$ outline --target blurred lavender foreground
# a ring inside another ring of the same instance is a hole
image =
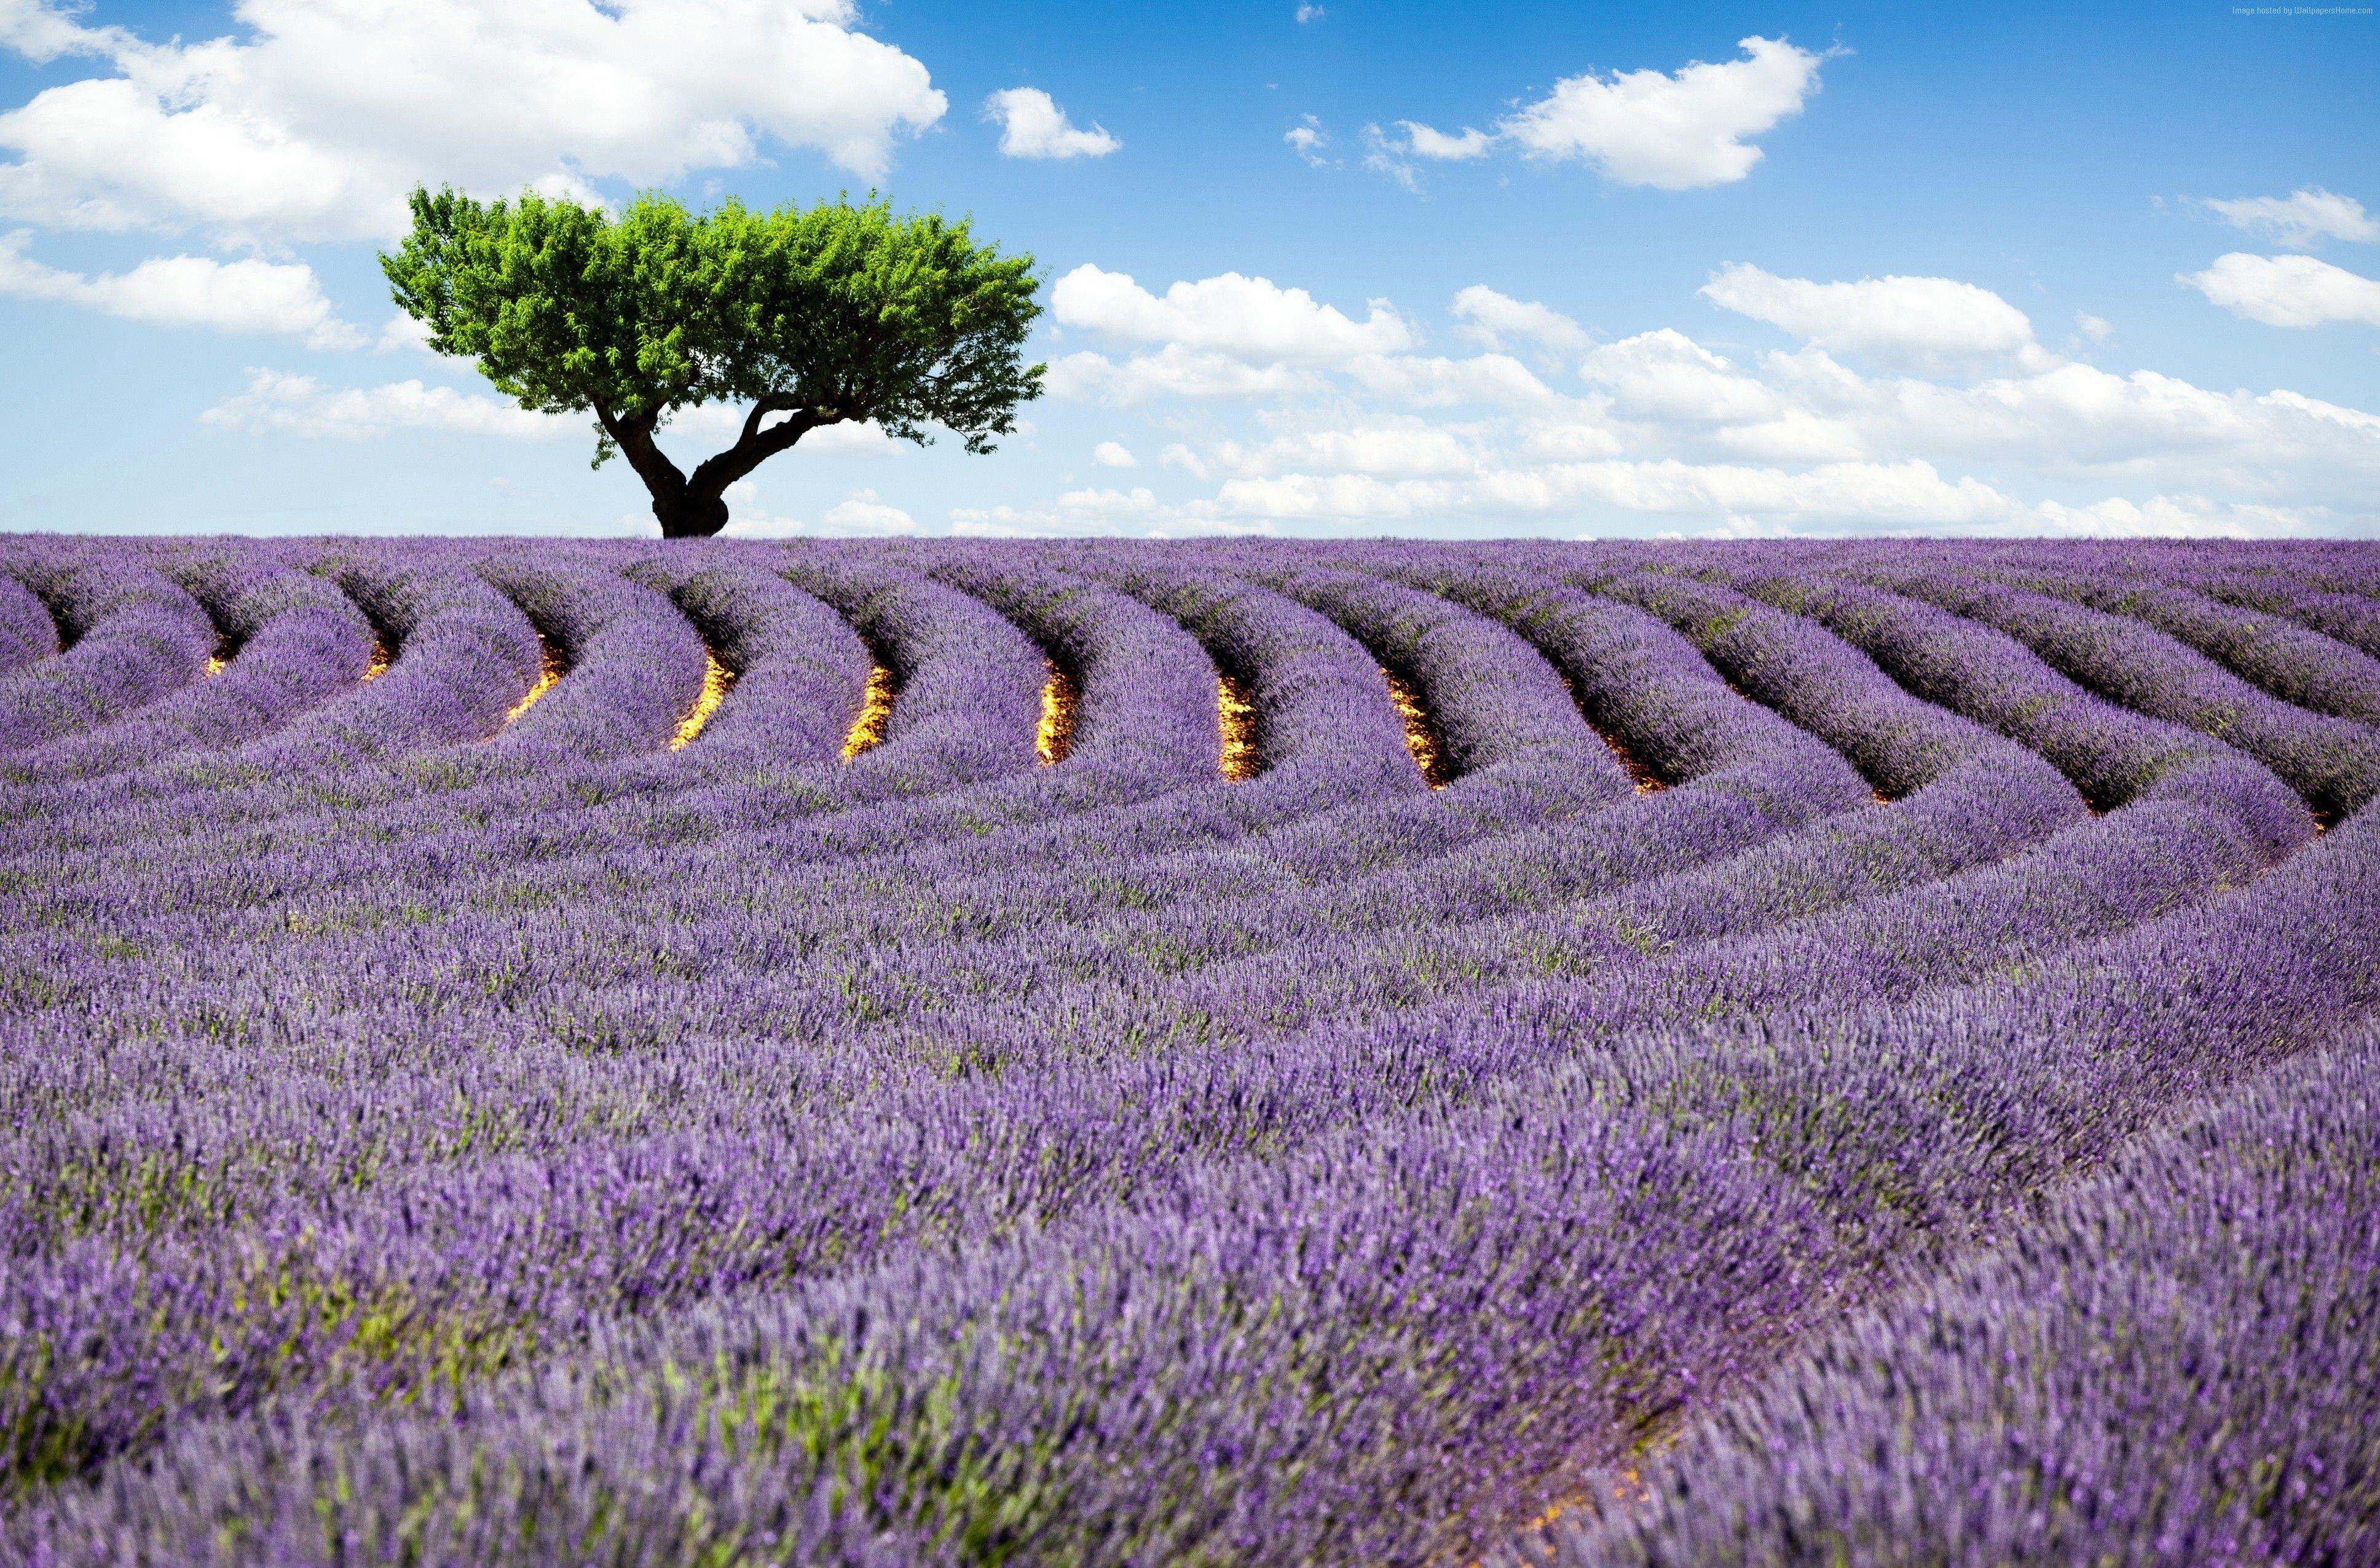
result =
[[[2380,1562],[2380,548],[2350,544],[1375,544],[83,540],[12,536],[0,555],[0,1562],[45,1564],[1445,1563]]]

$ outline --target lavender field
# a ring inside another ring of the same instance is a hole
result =
[[[2363,544],[135,541],[0,536],[0,1562],[42,1564],[1464,1563],[2380,1562],[2380,547]]]

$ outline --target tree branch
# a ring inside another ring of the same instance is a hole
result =
[[[589,398],[602,428],[656,498],[683,495],[689,486],[686,478],[652,440],[652,419],[631,419],[615,416],[600,398]]]
[[[821,425],[843,422],[844,416],[824,414],[812,409],[796,409],[787,420],[757,433],[758,407],[755,415],[747,419],[747,433],[733,446],[698,465],[686,483],[694,494],[715,496],[723,493],[726,487],[748,474],[767,458],[793,446],[804,435]]]
[[[761,420],[769,412],[786,411],[797,407],[792,401],[771,395],[758,400],[745,420],[739,437],[738,444],[756,439],[759,433]]]

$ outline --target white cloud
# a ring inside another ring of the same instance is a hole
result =
[[[830,534],[906,534],[919,531],[912,515],[898,507],[884,504],[873,489],[861,489],[853,491],[823,515],[821,531]]]
[[[1294,19],[1301,25],[1322,19],[1327,15],[1324,7],[1308,0],[1301,0],[1294,12]]]
[[[1530,343],[1555,356],[1582,353],[1593,346],[1592,336],[1573,320],[1540,303],[1519,301],[1482,284],[1465,286],[1453,297],[1451,309],[1463,334],[1490,349],[1501,349],[1513,340]]]
[[[249,259],[229,262],[191,255],[148,259],[127,273],[90,276],[44,265],[23,254],[30,235],[23,231],[0,237],[0,295],[67,304],[129,320],[171,326],[199,326],[222,331],[293,336],[320,350],[361,347],[366,341],[360,330],[337,317],[310,268],[302,263],[277,264]]]
[[[935,122],[947,107],[921,63],[857,30],[848,0],[239,0],[243,35],[194,43],[148,44],[117,29],[85,29],[50,5],[28,13],[18,0],[4,37],[55,53],[70,48],[107,57],[117,74],[53,86],[0,117],[0,147],[18,155],[0,167],[0,212],[55,227],[201,229],[237,240],[382,239],[403,230],[403,192],[419,181],[484,191],[579,188],[591,177],[658,185],[696,168],[747,165],[762,158],[765,140],[812,149],[862,177],[880,177],[896,140]]]
[[[1497,140],[1488,133],[1466,127],[1459,135],[1448,135],[1424,124],[1408,120],[1396,122],[1406,135],[1402,150],[1414,155],[1437,161],[1467,161],[1486,156]]]
[[[1310,471],[1388,477],[1441,477],[1473,473],[1484,467],[1481,449],[1454,430],[1409,419],[1393,423],[1347,428],[1320,428],[1278,437],[1256,448],[1235,452],[1233,467],[1244,475],[1268,475]]]
[[[1777,276],[1747,263],[1730,263],[1719,269],[1697,293],[1721,308],[1769,322],[1803,340],[1839,352],[1861,354],[1888,364],[1931,368],[1962,359],[2022,355],[2036,346],[2028,317],[1992,291],[1949,278],[1898,275],[1828,283]]]
[[[797,536],[809,531],[807,524],[797,517],[771,513],[759,504],[759,486],[749,479],[730,483],[723,495],[731,509],[730,518],[722,531],[722,537],[764,539]]]
[[[1330,140],[1317,116],[1309,113],[1301,116],[1300,123],[1292,127],[1284,133],[1283,140],[1305,163],[1314,167],[1327,167],[1333,162],[1323,153]]]
[[[2293,249],[2311,249],[2325,237],[2362,242],[2380,241],[2380,219],[2366,212],[2359,201],[2317,188],[2301,188],[2286,198],[2259,197],[2232,200],[2207,200],[2200,203],[2239,229],[2270,236],[2278,243]]]
[[[1118,442],[1109,440],[1099,443],[1094,448],[1092,460],[1097,466],[1124,469],[1139,467],[1138,460],[1129,449]]]
[[[401,430],[442,431],[516,438],[585,436],[589,430],[577,421],[526,410],[497,398],[425,384],[418,378],[369,388],[329,389],[310,376],[252,369],[246,390],[220,400],[199,416],[203,423],[224,429],[251,432],[280,432],[312,438],[372,439]]]
[[[1120,149],[1123,142],[1096,123],[1087,131],[1073,126],[1047,91],[1020,87],[995,91],[986,100],[985,117],[1002,124],[1000,152],[1009,157],[1053,160],[1104,156]]]
[[[1159,460],[1161,466],[1180,468],[1197,479],[1204,480],[1209,477],[1210,469],[1202,457],[1184,443],[1170,443],[1160,453]]]
[[[1700,427],[1763,421],[1774,418],[1783,409],[1778,395],[1761,383],[1673,329],[1662,328],[1596,348],[1582,361],[1581,373],[1587,381],[1609,390],[1616,412],[1632,420]]]
[[[2373,417],[2289,394],[2216,393],[2148,370],[2119,376],[2076,361],[1957,386],[1907,376],[1864,380],[1814,348],[1764,358],[1765,383],[1788,403],[1839,421],[1877,454],[1975,458],[2062,478],[2146,480],[2167,490],[2214,488],[2252,496],[2313,483],[2353,489],[2359,473],[2380,475],[2380,421],[2361,425]]]
[[[391,316],[384,325],[373,346],[376,353],[386,353],[409,348],[428,354],[432,352],[429,347],[430,334],[427,325],[407,312],[400,311]]]
[[[1400,351],[1415,340],[1409,325],[1382,301],[1371,301],[1361,322],[1315,299],[1304,288],[1281,288],[1267,279],[1229,273],[1195,282],[1175,282],[1160,298],[1139,286],[1131,276],[1086,263],[1059,278],[1051,296],[1051,315],[1063,325],[1084,327],[1123,341],[1163,343],[1173,348],[1208,351],[1248,361],[1324,365],[1357,355]]]
[[[1351,379],[1372,395],[1408,406],[1435,407],[1483,404],[1516,410],[1534,409],[1558,404],[1562,400],[1520,362],[1505,355],[1490,353],[1462,359],[1410,355],[1367,356],[1349,362],[1345,369]]]
[[[1752,37],[1739,41],[1745,58],[1716,64],[1694,62],[1670,76],[1651,68],[1600,76],[1592,72],[1560,80],[1548,96],[1499,123],[1498,133],[1535,157],[1586,160],[1615,183],[1680,189],[1730,183],[1744,178],[1764,154],[1750,140],[1799,112],[1818,87],[1818,72],[1827,56],[1802,50],[1783,41]]]
[[[2380,416],[2290,393],[2215,392],[2145,370],[2122,376],[2039,354],[2017,356],[2006,372],[1955,383],[1910,375],[1862,375],[1814,345],[1742,364],[1668,328],[1591,348],[1581,359],[1587,397],[1562,398],[1500,354],[1460,361],[1389,354],[1354,359],[1301,397],[1270,398],[1257,417],[1274,432],[1253,443],[1230,434],[1167,445],[1159,462],[1216,489],[1165,514],[1167,529],[1221,522],[1360,529],[1394,522],[1432,529],[1575,516],[1634,517],[1719,531],[2304,532],[2380,526],[2369,498],[2380,481]],[[1450,420],[1386,414],[1381,404],[1473,409]],[[1536,389],[1536,398],[1495,395],[1517,383]]]
[[[1632,511],[1694,516],[1754,517],[1792,524],[1853,522],[1900,528],[1967,529],[2013,521],[2022,509],[1992,487],[1968,477],[1948,481],[1926,461],[1912,459],[1895,463],[1847,462],[1822,465],[1798,472],[1727,464],[1694,465],[1670,460],[1587,464],[1553,471],[1553,482],[1568,496],[1599,501]]]
[[[1146,487],[1137,486],[1127,492],[1108,488],[1089,488],[1065,492],[1059,496],[1057,505],[1062,512],[1114,514],[1124,513],[1146,515],[1157,513],[1161,507],[1153,492]]]
[[[2076,330],[2094,343],[2104,343],[2115,333],[2112,323],[2099,316],[2078,310],[2074,318]]]
[[[1123,492],[1111,489],[1085,489],[1063,492],[1048,507],[1022,508],[1002,504],[988,508],[953,508],[948,513],[953,534],[976,537],[1078,537],[1127,532],[1157,537],[1223,534],[1263,534],[1274,531],[1267,522],[1252,523],[1216,516],[1211,506],[1198,502],[1183,507],[1165,504],[1145,486]]]
[[[1119,407],[1132,407],[1166,397],[1214,399],[1280,397],[1310,389],[1316,383],[1309,373],[1283,364],[1254,365],[1226,354],[1187,349],[1179,345],[1170,345],[1156,353],[1118,361],[1092,352],[1069,355],[1051,362],[1044,383],[1049,395],[1062,400],[1097,401]]]
[[[1416,171],[1402,156],[1410,150],[1388,135],[1377,123],[1366,123],[1359,130],[1365,150],[1364,165],[1369,170],[1388,176],[1408,191],[1418,194],[1420,188]]]
[[[2225,504],[2196,495],[2157,495],[2139,504],[2119,496],[2077,507],[2052,501],[2042,503],[2034,511],[2046,532],[2096,537],[2166,538],[2175,537],[2246,538],[2318,532],[2318,522],[2297,509]]]
[[[71,5],[65,11],[44,0],[0,0],[0,44],[39,64],[67,55],[103,53],[129,40],[119,28],[90,29],[76,20]]]
[[[1417,121],[1397,121],[1397,134],[1391,134],[1374,122],[1362,127],[1366,167],[1391,177],[1406,190],[1418,194],[1420,188],[1418,172],[1409,159],[1419,158],[1438,162],[1471,161],[1484,157],[1498,144],[1498,136],[1467,127],[1458,135],[1447,134]]]
[[[2296,255],[2269,257],[2236,252],[2221,256],[2204,273],[2178,274],[2178,280],[2195,288],[2233,314],[2276,326],[2307,328],[2338,321],[2380,325],[2380,283],[2313,258]]]
[[[760,504],[758,484],[747,479],[729,485],[724,495],[731,507],[730,520],[722,531],[725,537],[762,539],[811,535],[910,534],[919,529],[907,512],[882,503],[875,491],[864,489],[849,492],[844,500],[828,509],[821,523],[815,527],[797,516],[772,513]]]

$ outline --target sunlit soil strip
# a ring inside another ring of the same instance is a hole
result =
[[[1580,1511],[1591,1503],[1592,1498],[1585,1493],[1549,1505],[1521,1528],[1524,1535],[1536,1535],[1548,1529],[1567,1515]],[[1617,1502],[1641,1501],[1649,1498],[1650,1494],[1637,1467],[1630,1466],[1623,1470],[1615,1480],[1609,1492],[1610,1501]],[[1480,1568],[1475,1562],[1471,1568]]]
[[[863,707],[847,734],[842,755],[846,763],[883,740],[896,688],[892,671],[881,663],[873,663],[868,678]]]
[[[228,634],[219,634],[217,650],[208,660],[203,671],[203,675],[209,677],[220,675],[228,665],[237,650],[237,644]]]
[[[1257,711],[1246,686],[1229,675],[1218,674],[1218,708],[1221,739],[1220,772],[1226,782],[1238,783],[1256,777],[1263,762],[1257,744]]]
[[[1567,674],[1562,674],[1561,678],[1581,715],[1611,752],[1633,784],[1633,793],[1640,796],[1659,792],[1670,787],[1668,782],[1620,737],[1597,724],[1580,697],[1575,685]]]
[[[681,749],[698,737],[736,680],[736,673],[722,662],[706,644],[706,670],[702,687],[694,703],[681,721],[670,743],[670,750]]]
[[[540,678],[525,696],[506,712],[504,723],[507,726],[520,718],[555,685],[566,672],[567,666],[560,652],[540,632],[540,642],[542,657]]]
[[[1384,666],[1381,670],[1392,702],[1402,722],[1407,748],[1431,789],[1443,789],[1453,778],[1451,766],[1415,689]]]
[[[387,672],[393,662],[393,655],[385,637],[376,626],[373,631],[373,645],[370,662],[360,677],[361,682],[370,683]]]
[[[1079,687],[1073,676],[1053,660],[1044,660],[1048,675],[1042,693],[1041,710],[1036,735],[1037,754],[1040,766],[1052,766],[1064,760],[1070,753],[1080,699]]]

